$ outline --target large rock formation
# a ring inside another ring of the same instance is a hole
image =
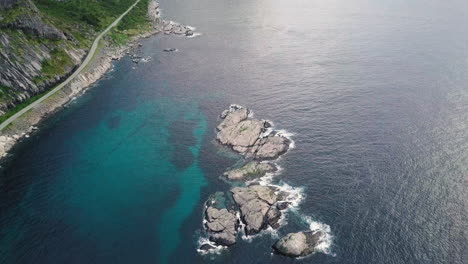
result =
[[[275,243],[273,247],[275,251],[283,255],[294,257],[299,257],[308,255],[314,252],[316,247],[325,234],[319,231],[314,232],[312,231],[302,231],[304,232],[290,233],[280,239]]]
[[[276,167],[273,164],[269,163],[261,163],[257,161],[252,161],[239,168],[228,171],[223,174],[230,180],[244,180],[252,178],[262,177],[263,176],[267,173],[276,171]]]
[[[279,211],[272,214],[268,214],[271,208],[277,208],[273,206],[277,201],[278,197],[275,193],[275,188],[268,186],[255,185],[248,187],[236,187],[231,190],[234,199],[240,209],[242,221],[245,223],[245,231],[247,235],[252,235],[257,233],[266,228],[269,223],[275,226],[280,215],[281,215]]]
[[[205,204],[206,208],[204,218],[205,227],[209,235],[209,240],[217,244],[217,245],[228,246],[235,244],[239,227],[239,220],[237,214],[236,207],[231,198],[223,192],[217,192],[210,196],[210,197]]]
[[[228,246],[236,243],[236,240],[239,223],[236,215],[234,211],[229,211],[225,208],[219,209],[209,206],[206,211],[206,227],[210,233],[210,240],[220,245]]]
[[[217,140],[223,144],[232,147],[232,149],[240,153],[258,160],[275,159],[286,152],[288,150],[290,142],[286,137],[273,133],[264,136],[265,130],[271,126],[267,121],[250,118],[249,117],[250,110],[236,106],[230,108],[227,112],[223,112],[221,116],[224,119],[218,127]]]
[[[66,38],[63,32],[59,30],[55,27],[49,24],[44,23],[39,16],[35,15],[28,14],[24,14],[17,17],[15,21],[7,24],[5,26],[12,29],[18,29],[28,34],[35,35],[36,37],[54,40],[66,39]]]

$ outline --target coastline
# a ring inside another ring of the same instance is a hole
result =
[[[151,29],[137,35],[131,37],[126,45],[118,46],[111,46],[108,39],[103,39],[99,42],[99,46],[93,58],[85,68],[71,81],[65,87],[42,102],[37,106],[27,112],[6,127],[0,131],[0,160],[6,157],[14,145],[33,132],[38,129],[37,125],[55,112],[60,110],[64,105],[82,94],[112,69],[113,61],[118,60],[125,56],[128,51],[138,46],[140,40],[154,35],[163,31],[163,21],[160,16],[159,3],[155,0],[151,0],[148,5],[148,10],[147,17],[152,25]]]

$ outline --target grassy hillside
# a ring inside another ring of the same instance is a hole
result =
[[[4,112],[16,112],[23,103],[44,93],[55,85],[57,81],[71,72],[80,62],[75,54],[83,54],[91,45],[97,35],[133,4],[136,0],[68,0],[64,1],[52,0],[8,0],[16,3],[3,10],[0,2],[0,49],[4,52],[0,56],[0,122],[3,116],[12,115]],[[150,0],[141,0],[139,4],[132,10],[106,38],[112,45],[125,45],[130,37],[150,28],[150,24],[147,18],[147,7]],[[41,65],[40,70],[32,65]]]

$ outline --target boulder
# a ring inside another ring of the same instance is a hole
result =
[[[205,225],[210,235],[210,240],[214,242],[219,245],[228,246],[236,243],[236,240],[238,228],[238,220],[235,212],[225,209],[227,208],[219,209],[209,206],[205,213],[206,224]]]
[[[241,218],[245,225],[245,231],[247,235],[252,235],[257,233],[266,228],[269,222],[266,216],[271,207],[277,200],[277,195],[273,192],[276,190],[272,187],[268,186],[253,185],[255,186],[243,187],[235,187],[231,190],[234,199],[240,209],[241,214]]]
[[[261,177],[265,175],[267,173],[276,171],[276,167],[273,164],[269,163],[260,163],[256,161],[252,161],[242,166],[242,167],[225,172],[224,175],[230,180],[244,180],[255,177]]]
[[[274,133],[266,136],[262,134],[272,125],[268,121],[249,118],[250,110],[237,106],[231,106],[229,109],[222,112],[221,117],[224,119],[217,127],[218,132],[216,138],[222,144],[232,147],[232,149],[240,153],[258,160],[271,160],[277,158],[288,150],[290,142],[287,138]]]
[[[271,135],[258,141],[254,149],[252,149],[253,154],[252,154],[255,159],[262,160],[270,160],[278,158],[282,154],[286,153],[289,147],[290,141],[285,137],[277,135]]]
[[[247,119],[250,111],[246,108],[239,108],[241,109],[230,110],[226,110],[229,111],[226,113],[225,111],[221,114],[226,116],[222,119],[225,119],[217,126],[218,131],[220,131],[226,128],[231,126],[236,125],[240,122]]]
[[[278,240],[273,246],[276,252],[280,254],[292,257],[297,257],[306,256],[314,252],[316,247],[324,236],[322,232],[318,231],[302,231],[304,232],[290,233]]]
[[[278,202],[276,206],[278,210],[284,210],[288,208],[290,203],[288,202]]]
[[[229,145],[235,147],[240,147],[248,149],[250,147],[254,146],[264,129],[263,121],[253,119],[249,119],[240,122],[234,125],[229,126],[223,129],[217,133],[217,139],[223,144]]]

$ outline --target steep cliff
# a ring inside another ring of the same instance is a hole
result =
[[[0,121],[7,116],[5,112],[12,112],[21,107],[21,103],[25,104],[35,99],[65,78],[81,63],[96,35],[119,15],[135,2],[134,0],[106,0],[94,1],[72,0],[63,1],[59,0],[0,0]],[[142,0],[140,10],[144,10],[121,22],[111,36],[117,39],[128,39],[127,31],[130,29],[134,31],[145,24],[147,20],[147,9],[149,0]]]

